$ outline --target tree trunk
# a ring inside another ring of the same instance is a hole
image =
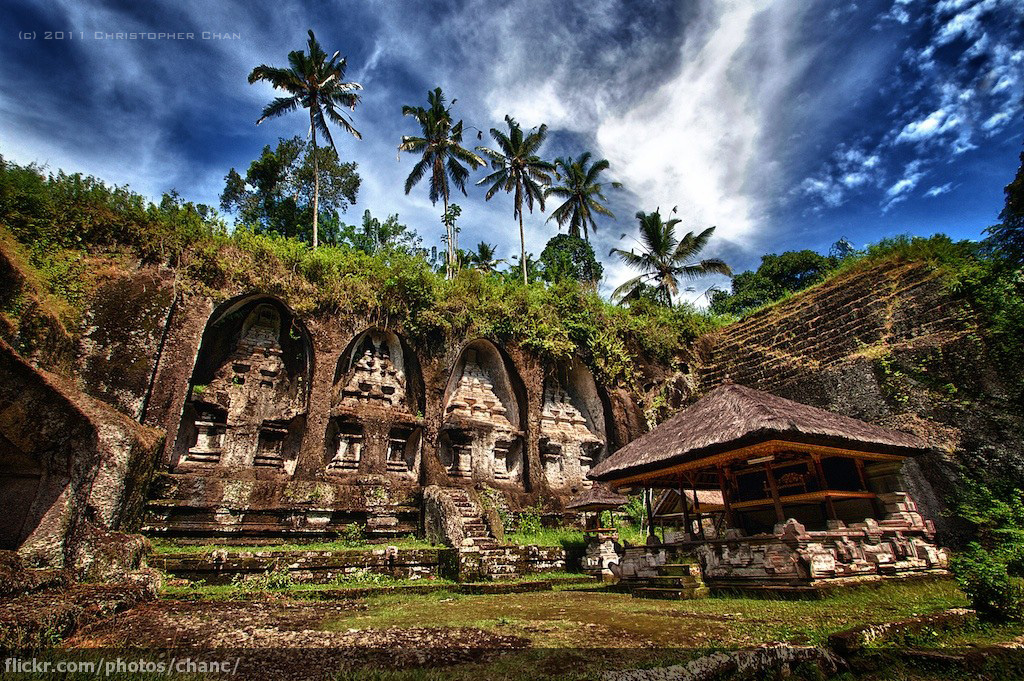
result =
[[[446,251],[446,278],[450,280],[454,277],[453,259],[452,255],[453,245],[453,226],[449,220],[448,211],[448,197],[446,191],[443,196],[444,213],[442,219],[445,225],[446,231],[447,246]]]
[[[316,132],[315,128],[313,125],[313,118],[311,113],[311,127],[312,133],[314,177],[313,217],[312,234],[312,247],[315,251],[318,246],[318,206],[319,184],[318,162]]]
[[[528,279],[525,246],[525,240],[523,224],[523,216],[521,210],[519,212],[519,228],[521,240],[521,265],[523,272],[523,277],[524,285],[528,285]]]

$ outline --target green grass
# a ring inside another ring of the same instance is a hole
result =
[[[558,546],[565,548],[577,548],[582,550],[585,545],[586,539],[582,530],[574,527],[558,527],[552,528],[545,527],[533,532],[514,532],[506,534],[506,542],[519,545]],[[645,538],[638,529],[627,523],[622,523],[618,528],[620,542],[627,542],[633,545],[641,545],[645,543]]]
[[[830,634],[860,624],[884,622],[966,605],[965,597],[950,580],[849,589],[821,600],[789,601],[728,596],[694,601],[663,601],[635,599],[630,596],[592,588],[565,588],[558,591],[492,596],[449,596],[459,601],[458,607],[450,607],[445,598],[398,594],[375,595],[370,608],[333,623],[336,628],[412,627],[429,621],[433,626],[479,626],[524,636],[540,647],[608,647],[658,644],[667,647],[745,646],[768,641],[788,641],[796,643],[824,643]]]
[[[426,541],[409,536],[380,543],[358,542],[342,540],[302,543],[286,542],[277,544],[257,545],[209,544],[181,544],[171,540],[158,538],[152,540],[154,554],[206,554],[216,551],[226,551],[230,553],[280,551],[335,551],[342,552],[361,551],[386,548],[388,546],[395,546],[400,549],[418,549],[443,548]]]

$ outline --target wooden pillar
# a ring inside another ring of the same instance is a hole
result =
[[[726,477],[722,466],[717,466],[717,472],[719,484],[722,494],[726,518],[726,522],[729,527],[735,527],[734,522],[734,517],[731,505],[730,493],[731,493],[729,482]]]
[[[688,505],[683,483],[683,478],[680,474],[679,479],[679,487],[678,492],[682,509],[686,531],[686,536],[688,540],[693,540],[692,525],[689,513]]]
[[[822,466],[820,457],[816,455],[812,455],[812,459],[814,466],[820,489],[825,492],[829,489],[828,482],[824,470]],[[824,503],[827,517],[832,520],[836,520],[837,518],[833,500],[826,496]]]
[[[699,499],[698,497],[696,485],[696,474],[693,475],[695,476],[691,478],[691,486],[693,493],[694,507],[697,517],[699,535],[702,540],[706,539]]]
[[[773,471],[769,463],[765,463],[765,469],[766,475],[778,522],[781,523],[785,521],[785,516],[779,496],[779,492]]]

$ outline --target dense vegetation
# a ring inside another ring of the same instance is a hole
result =
[[[451,281],[436,270],[410,230],[393,215],[383,222],[365,213],[362,227],[341,227],[335,244],[315,249],[297,239],[240,226],[230,231],[213,209],[167,194],[158,205],[123,187],[112,187],[92,177],[45,172],[36,166],[23,166],[0,160],[0,221],[19,243],[27,261],[52,296],[66,304],[65,323],[73,330],[94,278],[104,266],[120,261],[134,268],[138,263],[173,267],[183,292],[225,297],[235,290],[260,290],[281,296],[299,312],[350,313],[400,323],[408,335],[429,344],[442,342],[446,335],[468,333],[517,342],[547,358],[567,358],[575,353],[586,359],[605,382],[629,384],[634,380],[637,355],[670,365],[692,338],[715,327],[717,319],[686,305],[669,308],[642,301],[624,309],[602,300],[593,285],[562,274],[576,267],[572,249],[552,258],[549,280],[523,285],[515,269],[501,272],[488,267],[462,267]],[[580,262],[590,277],[594,263]]]

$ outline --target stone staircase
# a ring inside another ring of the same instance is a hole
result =
[[[445,491],[456,507],[461,517],[461,523],[464,535],[463,546],[474,546],[482,549],[492,547],[497,544],[496,538],[491,534],[483,517],[483,512],[467,490],[460,488],[450,488]]]
[[[709,596],[709,589],[704,585],[699,564],[695,562],[679,562],[657,566],[657,576],[639,577],[629,580],[629,586],[634,597],[676,600],[685,600],[703,598]]]
[[[478,504],[467,490],[460,488],[448,488],[446,492],[460,513],[464,536],[462,546],[457,547],[460,553],[460,560],[470,573],[476,572],[480,578],[487,580],[516,579],[521,576],[520,556],[514,547],[502,546],[489,529]]]

